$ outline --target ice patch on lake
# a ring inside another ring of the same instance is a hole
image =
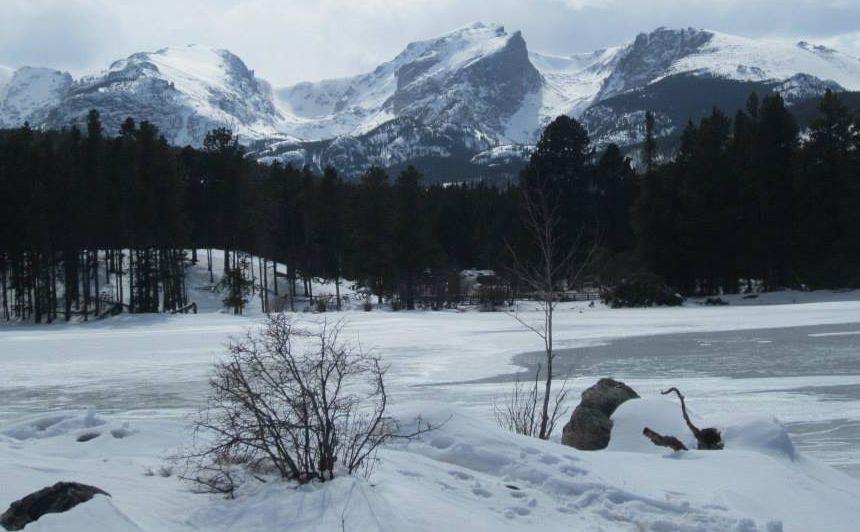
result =
[[[860,335],[860,331],[843,331],[841,332],[815,333],[808,334],[809,337],[821,337],[842,336],[851,336]]]

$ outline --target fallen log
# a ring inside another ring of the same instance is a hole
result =
[[[179,313],[186,314],[190,311],[197,315],[197,305],[195,301],[183,307],[174,309],[169,311],[170,314],[177,314]]]
[[[675,451],[688,450],[688,448],[679,440],[674,436],[662,435],[654,431],[647,427],[643,428],[643,434],[651,440],[655,445],[660,446],[668,447]]]
[[[696,438],[699,450],[719,450],[723,449],[724,445],[720,431],[715,428],[710,428],[700,429],[693,424],[687,414],[684,397],[677,388],[673,387],[661,392],[662,396],[673,392],[676,393],[680,400],[682,408],[682,415],[688,427]]]

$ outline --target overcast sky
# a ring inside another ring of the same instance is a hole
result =
[[[394,56],[410,41],[426,39],[475,21],[502,23],[508,31],[521,29],[530,49],[559,54],[584,51],[624,43],[639,33],[659,27],[701,27],[740,35],[793,41],[802,38],[860,56],[860,0],[0,0],[0,65],[15,67],[24,65],[49,66],[79,75],[101,71],[112,61],[135,52],[193,43],[228,49],[240,56],[258,75],[278,85],[361,73]]]

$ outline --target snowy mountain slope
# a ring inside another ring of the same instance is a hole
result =
[[[860,90],[860,60],[831,49],[802,42],[795,44],[751,39],[705,30],[690,28],[678,30],[660,28],[648,34],[641,34],[630,44],[618,53],[615,68],[605,80],[595,99],[599,101],[649,84],[674,75],[689,74],[741,81],[784,81],[801,74],[824,81],[831,81],[848,90]]]
[[[4,66],[0,65],[0,94],[2,94],[3,89],[11,80],[14,73],[14,69]]]
[[[50,109],[61,102],[66,95],[72,83],[72,77],[67,73],[46,68],[32,67],[22,67],[15,71],[5,85],[2,80],[3,74],[0,74],[0,126],[14,126],[29,122],[34,125],[42,123]]]
[[[860,60],[826,47],[813,45],[803,41],[796,44],[757,40],[715,32],[708,32],[711,37],[697,52],[686,56],[673,63],[666,71],[665,76],[686,72],[705,72],[717,77],[749,81],[785,80],[800,74],[807,74],[826,81],[833,81],[847,90],[860,90]]]
[[[529,60],[542,76],[540,86],[525,97],[516,113],[506,121],[505,137],[512,143],[523,144],[533,144],[539,136],[540,132],[551,120],[560,115],[565,114],[578,116],[591,104],[605,79],[613,67],[618,54],[618,48],[614,48],[570,56],[553,56],[533,52],[529,52]]]
[[[90,109],[99,109],[107,131],[116,130],[127,116],[156,123],[169,141],[178,144],[200,145],[207,131],[217,127],[228,127],[246,139],[272,138],[280,135],[277,126],[279,118],[271,99],[271,86],[259,81],[238,57],[225,50],[217,50],[195,45],[167,48],[154,52],[137,53],[114,63],[104,73],[76,81],[62,102],[51,110],[45,124],[49,127],[57,127],[73,123],[81,123]]]

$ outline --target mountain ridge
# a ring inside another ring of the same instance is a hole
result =
[[[259,78],[239,57],[225,50],[193,45],[136,53],[114,62],[101,73],[74,79],[67,73],[45,68],[23,67],[15,70],[0,68],[0,126],[11,127],[28,122],[37,128],[82,125],[90,108],[98,109],[107,130],[116,129],[127,116],[156,123],[171,143],[200,145],[208,129],[228,126],[263,160],[321,167],[331,163],[349,174],[359,173],[371,165],[394,166],[416,158],[460,158],[478,166],[489,167],[526,156],[545,125],[557,115],[567,114],[585,121],[598,146],[611,142],[634,144],[640,136],[642,108],[629,108],[638,99],[658,113],[658,135],[670,137],[679,126],[677,112],[672,111],[659,89],[696,91],[713,79],[783,94],[790,102],[831,90],[860,90],[860,59],[808,42],[789,43],[757,40],[696,28],[660,29],[640,34],[623,46],[569,55],[552,55],[530,50],[520,31],[507,32],[503,25],[478,22],[429,39],[409,43],[398,55],[371,71],[348,77],[276,87]],[[636,93],[649,94],[648,99],[636,98]]]

